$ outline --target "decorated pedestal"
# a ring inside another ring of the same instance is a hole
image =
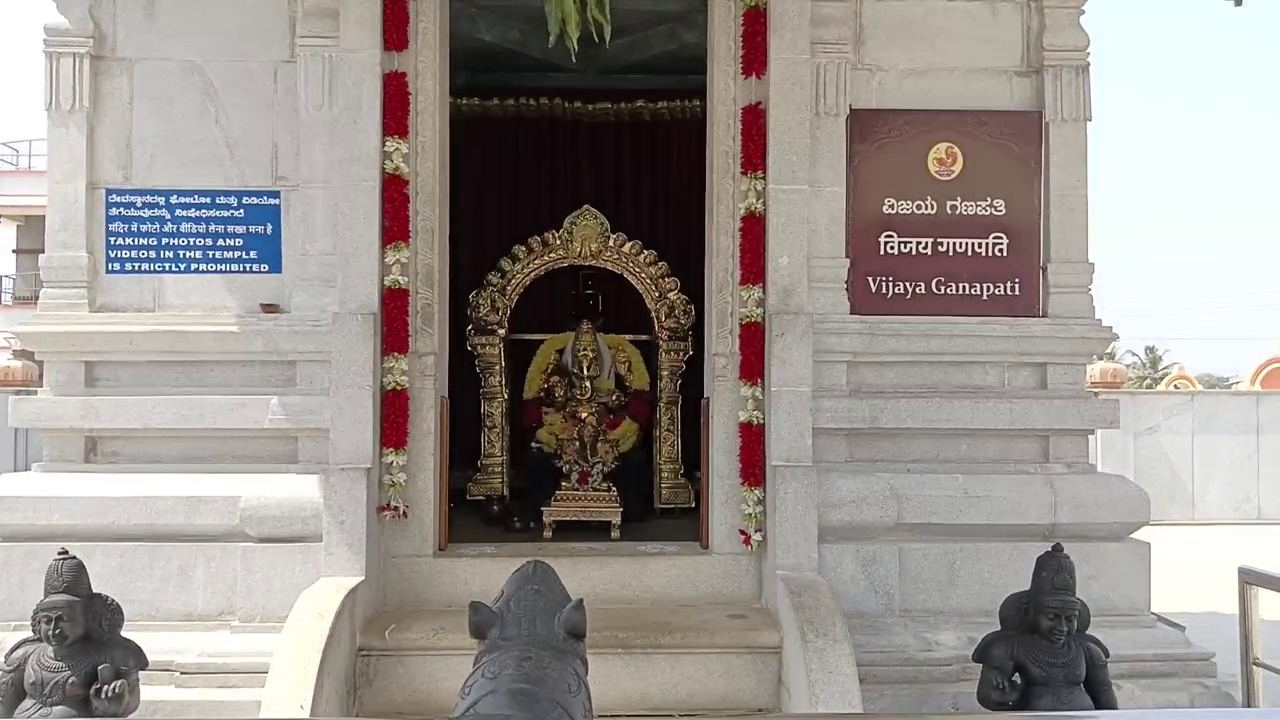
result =
[[[610,540],[620,540],[623,509],[617,491],[567,490],[563,489],[555,493],[550,503],[542,509],[543,527],[543,539],[551,539],[557,522],[610,522]]]

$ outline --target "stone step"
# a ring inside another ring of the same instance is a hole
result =
[[[560,543],[489,545],[460,545],[445,556],[395,558],[389,561],[386,606],[394,608],[465,608],[470,600],[492,598],[514,569],[534,556],[552,564],[572,596],[585,598],[593,606],[717,604],[722,603],[757,604],[760,598],[760,578],[758,558],[748,554],[709,554],[688,543]]]
[[[1231,692],[1233,683],[1209,678],[1197,679],[1173,678],[1140,678],[1128,680],[1115,679],[1113,683],[1120,708],[1218,708],[1239,707]],[[975,701],[976,681],[964,682],[921,684],[861,684],[865,713],[986,713]]]
[[[142,673],[140,678],[143,686],[162,686],[196,688],[261,688],[265,686],[267,672],[241,673],[220,673],[208,672],[192,674],[166,671],[148,671]]]
[[[197,718],[213,720],[227,718],[257,718],[261,702],[262,688],[196,688],[165,686],[144,686],[140,707],[134,718]]]
[[[975,693],[980,667],[970,659],[972,650],[986,633],[994,629],[994,621],[975,618],[906,618],[890,619],[848,618],[848,622],[857,657],[865,711],[887,713],[982,712],[976,703]],[[1110,648],[1109,670],[1123,707],[1231,707],[1234,701],[1218,679],[1212,652],[1190,643],[1184,635],[1145,616],[1095,616],[1090,630]]]
[[[641,714],[776,710],[779,706],[781,638],[775,622],[766,609],[753,605],[588,606],[590,682],[596,714]],[[467,635],[467,611],[462,608],[386,611],[374,617],[362,630],[360,642],[360,677],[365,678],[358,699],[358,715],[444,717],[452,710],[459,689],[471,669],[477,644]]]

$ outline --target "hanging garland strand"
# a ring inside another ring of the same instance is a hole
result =
[[[410,255],[411,238],[409,144],[411,112],[411,92],[408,76],[404,71],[392,70],[383,74],[382,218],[383,282],[381,309],[382,330],[381,481],[384,499],[378,506],[379,516],[401,520],[408,516],[408,507],[402,497],[407,481],[406,463],[409,434],[409,405],[408,356],[410,348],[410,291],[406,268]],[[397,55],[408,51],[411,20],[409,0],[383,0],[383,36],[384,52]]]
[[[739,237],[739,291],[742,304],[739,309],[739,373],[744,405],[739,414],[739,465],[743,520],[739,532],[742,544],[753,551],[764,542],[764,487],[766,470],[763,389],[765,353],[765,177],[767,132],[765,108],[761,102],[751,102],[742,107],[740,113],[740,172],[744,195],[740,208]],[[767,0],[742,0],[740,48],[740,72],[744,80],[762,80],[767,70]]]

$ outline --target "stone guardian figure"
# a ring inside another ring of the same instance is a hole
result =
[[[462,686],[451,717],[477,720],[481,717],[502,717],[508,720],[593,720],[593,707],[587,678],[588,668],[585,641],[587,626],[583,599],[572,599],[552,565],[533,559],[514,570],[491,605],[474,600],[468,607],[469,634],[481,643],[470,674]]]
[[[1050,550],[1037,557],[1029,589],[1013,593],[1004,600],[998,612],[1000,629],[985,636],[973,651],[972,660],[982,666],[976,693],[978,704],[991,711],[1082,711],[1119,709],[1108,668],[1109,651],[1099,639],[1088,633],[1091,618],[1087,604],[1076,596],[1076,575],[1073,562],[1060,543],[1054,543]]]
[[[48,567],[44,582],[44,596],[32,612],[31,636],[20,641],[6,653],[0,666],[0,718],[125,718],[138,711],[140,701],[139,673],[149,667],[148,657],[138,645],[120,635],[125,621],[123,610],[113,598],[94,591],[87,568],[79,558],[62,548]]]

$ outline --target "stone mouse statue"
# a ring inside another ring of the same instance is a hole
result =
[[[585,644],[587,621],[583,599],[572,599],[553,566],[540,560],[531,560],[514,570],[491,605],[475,600],[468,607],[469,636],[481,643],[470,674],[462,686],[451,717],[478,720],[482,717],[502,717],[514,720],[592,720],[594,713],[588,681],[588,663]]]

